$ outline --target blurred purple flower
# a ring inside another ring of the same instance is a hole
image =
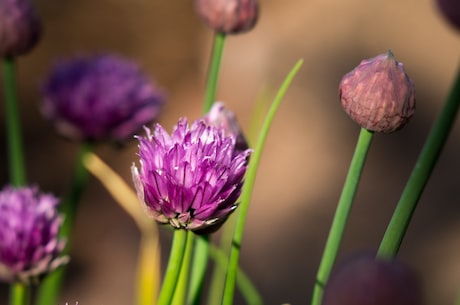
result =
[[[123,142],[130,138],[146,124],[151,123],[157,119],[164,103],[164,98],[162,94],[135,63],[112,55],[101,55],[92,57],[79,57],[57,64],[45,82],[43,89],[42,111],[45,117],[51,120],[60,133],[69,138],[89,141],[110,140],[117,142]]]
[[[68,257],[58,257],[65,245],[64,241],[58,238],[58,233],[62,220],[58,213],[56,207],[59,201],[53,195],[39,193],[37,187],[24,187],[20,188],[6,187],[0,192],[0,279],[11,282],[19,281],[26,283],[37,280],[41,276],[53,270],[68,261]]]
[[[41,34],[41,23],[32,4],[31,0],[0,0],[0,55],[3,57],[23,55],[30,51],[38,42]]]
[[[239,151],[235,149],[236,135],[225,136],[224,128],[208,125],[202,120],[197,120],[189,127],[186,119],[180,119],[171,136],[157,123],[153,133],[146,128],[147,137],[139,137],[140,171],[134,164],[132,168],[134,182],[140,199],[145,205],[148,212],[160,223],[168,223],[175,228],[192,230],[198,233],[211,233],[217,230],[237,207],[236,201],[240,195],[248,160],[251,150]]]

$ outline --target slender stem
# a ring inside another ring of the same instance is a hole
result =
[[[216,93],[219,73],[222,57],[226,34],[222,33],[214,33],[214,42],[213,47],[208,74],[205,96],[204,105],[204,112],[207,113],[210,109],[215,100]]]
[[[8,145],[9,164],[10,176],[10,183],[16,186],[20,186],[25,184],[25,177],[24,160],[22,143],[21,128],[15,85],[15,63],[13,57],[8,57],[4,59],[3,67],[4,81],[5,99]]]
[[[455,121],[460,101],[460,66],[456,78],[452,87],[451,91],[441,112],[434,124],[430,132],[400,199],[388,226],[378,251],[378,256],[388,258],[393,257],[397,254],[405,234],[420,197],[445,144],[446,141]]]
[[[187,231],[188,235],[184,253],[184,257],[182,263],[178,281],[172,302],[173,305],[184,305],[185,299],[187,292],[187,288],[189,277],[191,264],[195,241],[195,234],[191,231]]]
[[[171,247],[171,251],[168,263],[166,270],[162,288],[161,289],[158,302],[158,305],[167,305],[171,304],[178,280],[179,276],[184,255],[184,252],[187,240],[188,235],[186,230],[179,229],[174,231],[173,242]]]
[[[83,161],[86,155],[92,151],[92,146],[88,143],[82,144],[82,146],[76,160],[76,166],[70,191],[65,200],[63,200],[61,207],[61,211],[65,216],[63,224],[60,232],[60,236],[66,238],[67,242],[63,254],[68,254],[69,252],[71,239],[71,232],[78,203],[87,184],[89,176],[87,171],[83,164]],[[41,305],[56,304],[58,295],[61,289],[65,274],[66,266],[59,268],[45,278],[40,285],[37,292],[36,304]]]
[[[201,294],[208,263],[209,251],[210,243],[209,239],[209,235],[205,235],[201,236],[196,236],[195,241],[195,245],[192,266],[190,282],[189,290],[187,298],[187,304],[192,305],[197,305],[201,304]]]
[[[345,229],[349,214],[351,210],[353,202],[365,162],[367,154],[371,144],[374,132],[361,128],[358,140],[350,166],[337,207],[323,254],[318,271],[311,304],[314,305],[320,305],[322,300],[324,286],[326,285],[337,255]]]
[[[241,196],[241,202],[239,206],[239,212],[235,229],[229,261],[222,302],[223,305],[232,305],[233,303],[239,259],[244,227],[257,171],[261,158],[263,149],[267,135],[275,114],[291,82],[303,63],[303,60],[299,60],[289,73],[280,88],[268,112],[260,132],[259,137],[249,164],[246,175],[246,179]]]
[[[30,304],[30,286],[20,283],[15,283],[10,286],[10,305],[26,305]]]

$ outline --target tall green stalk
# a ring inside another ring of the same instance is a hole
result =
[[[68,254],[70,249],[71,235],[72,230],[78,203],[88,182],[89,175],[83,164],[83,161],[86,155],[92,151],[92,146],[88,143],[84,143],[81,148],[76,160],[76,165],[70,191],[68,195],[62,203],[60,207],[61,211],[65,216],[60,232],[60,236],[65,238],[67,242],[63,254]],[[40,285],[37,292],[36,304],[39,305],[57,304],[58,295],[62,287],[66,269],[64,265],[64,267],[59,268],[45,278]]]
[[[360,134],[344,185],[337,207],[328,237],[320,264],[313,292],[311,305],[321,305],[324,288],[327,282],[337,256],[348,218],[359,183],[362,171],[365,163],[366,157],[372,141],[373,136],[373,132],[365,129],[361,128]]]
[[[214,41],[213,48],[211,56],[210,63],[208,70],[207,82],[205,95],[204,106],[204,113],[208,112],[215,101],[216,94],[220,68],[224,46],[225,44],[226,34],[222,33],[214,33]]]
[[[232,305],[235,292],[236,279],[238,271],[238,265],[240,254],[241,245],[245,223],[256,175],[262,154],[263,149],[268,133],[270,127],[277,110],[290,84],[303,63],[303,60],[299,60],[289,73],[280,88],[267,114],[259,135],[258,141],[257,142],[248,167],[244,185],[241,196],[241,202],[239,208],[239,212],[234,234],[233,239],[226,279],[225,284],[222,303],[224,305]]]
[[[391,219],[379,248],[378,253],[378,257],[389,258],[394,257],[398,252],[412,217],[425,186],[439,157],[452,128],[457,114],[460,101],[460,66],[456,78],[453,84],[451,91],[441,112],[434,124],[430,132],[413,170]]]
[[[10,285],[10,305],[25,305],[30,304],[30,286],[22,283],[15,283]]]

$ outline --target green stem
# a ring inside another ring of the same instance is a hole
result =
[[[204,113],[207,113],[210,109],[215,100],[216,93],[219,73],[222,57],[226,34],[222,33],[214,33],[214,42],[213,47],[208,74],[205,96],[204,105]]]
[[[323,292],[338,253],[341,242],[345,229],[349,214],[351,210],[353,202],[365,162],[367,154],[371,144],[374,132],[361,128],[360,134],[350,166],[337,207],[323,254],[319,267],[315,284],[313,290],[312,305],[320,305],[322,300]]]
[[[188,235],[186,230],[178,229],[174,231],[173,241],[171,247],[171,251],[167,267],[165,272],[165,276],[161,290],[159,296],[158,305],[170,305],[173,298],[174,292],[176,288],[179,276],[181,269],[182,262],[184,257],[184,252],[187,240]]]
[[[223,305],[232,305],[233,303],[240,252],[245,222],[248,210],[257,171],[262,154],[263,149],[268,132],[276,112],[291,82],[303,63],[303,60],[299,60],[287,76],[280,88],[268,112],[260,132],[259,137],[257,142],[248,167],[246,175],[246,179],[241,196],[241,202],[239,205],[239,212],[235,229],[229,261],[222,302]]]
[[[12,185],[19,186],[24,185],[26,180],[25,175],[23,149],[22,144],[21,129],[15,85],[15,65],[13,57],[8,57],[4,59],[3,69],[4,79],[5,99],[8,145],[8,150],[10,177],[10,182]]]
[[[182,263],[177,285],[172,302],[173,305],[184,305],[186,293],[187,293],[187,287],[190,273],[190,269],[192,260],[192,256],[194,248],[195,240],[195,234],[191,231],[187,231],[188,235],[184,253],[184,257]]]
[[[92,151],[92,147],[89,143],[85,143],[81,148],[78,156],[77,157],[72,184],[69,194],[60,206],[61,212],[65,217],[60,232],[60,236],[66,239],[66,246],[62,254],[68,254],[69,252],[71,240],[71,232],[79,200],[80,201],[82,194],[88,183],[89,174],[83,164],[83,160],[86,154],[90,153]],[[66,266],[59,268],[45,278],[38,288],[36,303],[38,305],[43,305],[56,304],[58,295],[61,289],[65,274]]]
[[[10,305],[26,305],[30,304],[30,286],[20,283],[15,283],[10,286]]]
[[[210,241],[209,240],[209,235],[204,235],[202,236],[196,236],[195,240],[195,244],[192,267],[190,282],[189,292],[188,293],[187,304],[192,305],[197,305],[201,304],[201,294],[208,263]]]
[[[439,157],[454,123],[457,114],[460,101],[460,66],[456,78],[450,93],[442,110],[429,134],[409,179],[399,201],[382,240],[378,252],[378,256],[388,258],[394,257],[398,252],[403,239],[408,227],[413,214],[426,184]]]

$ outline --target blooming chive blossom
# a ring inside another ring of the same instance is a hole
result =
[[[247,165],[247,160],[252,150],[248,149],[243,151],[235,150],[236,135],[226,136],[223,128],[208,125],[202,120],[197,120],[189,127],[187,119],[181,119],[170,136],[159,124],[155,125],[153,133],[146,128],[147,137],[138,137],[139,142],[140,169],[133,165],[133,178],[139,197],[144,204],[148,212],[160,223],[168,223],[175,228],[192,230],[198,233],[211,233],[219,228],[236,207],[236,201],[240,194]]]
[[[64,241],[58,238],[58,233],[62,220],[56,209],[58,201],[54,196],[47,194],[41,194],[36,187],[25,187],[21,188],[5,187],[0,193],[0,279],[10,282],[20,281],[26,283],[37,280],[41,276],[53,270],[68,261],[67,257],[58,257],[65,245]]]
[[[135,63],[112,55],[99,55],[101,56],[75,58],[57,65],[46,80],[43,89],[42,112],[56,127],[60,133],[69,138],[82,140],[111,140],[117,142],[122,142],[129,139],[145,125],[156,120],[164,103],[163,96],[147,76],[143,74]]]

